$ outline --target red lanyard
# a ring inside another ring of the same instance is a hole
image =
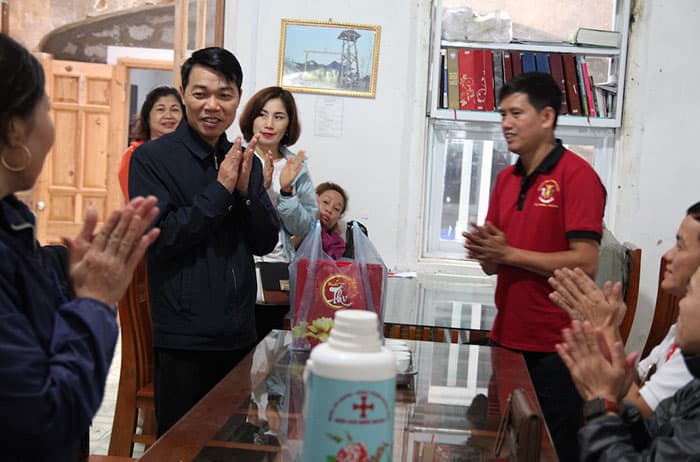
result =
[[[675,352],[677,348],[677,345],[674,343],[671,347],[666,356],[666,361],[669,361],[672,356]]]

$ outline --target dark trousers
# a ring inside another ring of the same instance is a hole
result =
[[[181,350],[154,348],[154,400],[156,417],[158,429],[158,438],[162,435],[196,404],[207,393],[252,349],[248,347],[242,349],[222,351],[203,351]]]
[[[578,461],[580,456],[577,432],[583,425],[583,416],[582,411],[583,401],[576,389],[568,369],[557,353],[530,352],[514,350],[523,354],[540,406],[560,461]],[[490,341],[490,346],[500,346],[496,342]]]

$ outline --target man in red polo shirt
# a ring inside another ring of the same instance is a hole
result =
[[[485,225],[472,224],[470,231],[463,233],[469,257],[478,260],[486,274],[498,274],[495,300],[498,311],[490,337],[491,344],[522,352],[560,460],[578,460],[577,430],[582,426],[582,403],[566,367],[556,353],[555,345],[562,342],[561,329],[571,324],[568,315],[549,299],[550,288],[547,281],[555,269],[565,267],[580,267],[593,278],[597,270],[599,242],[601,238],[606,193],[599,177],[586,161],[564,147],[554,134],[561,101],[561,91],[550,75],[542,73],[525,73],[511,80],[502,87],[499,95],[502,130],[510,151],[518,155],[520,160],[499,174],[494,187]]]

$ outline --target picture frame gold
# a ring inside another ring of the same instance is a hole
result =
[[[377,25],[370,25],[289,19],[282,19],[278,71],[278,85],[290,91],[297,92],[371,98],[376,97],[376,88],[381,27]]]

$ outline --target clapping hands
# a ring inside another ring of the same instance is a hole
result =
[[[157,200],[153,195],[147,198],[139,197],[132,200],[123,209],[112,212],[108,219],[97,234],[93,234],[98,220],[97,213],[94,209],[88,208],[83,228],[75,239],[63,238],[69,252],[69,278],[77,297],[91,297],[113,306],[119,299],[130,283],[133,272],[148,248],[158,236],[159,230],[155,228],[143,234],[158,213]]]
[[[590,400],[598,396],[618,403],[625,396],[635,375],[634,365],[637,357],[637,353],[632,353],[625,357],[622,342],[618,341],[612,344],[607,343],[604,335],[600,329],[596,329],[588,322],[582,322],[574,320],[571,329],[563,329],[564,343],[556,345],[557,352],[570,371],[572,378],[579,393],[584,400]]]
[[[247,196],[251,171],[253,162],[253,158],[259,135],[254,135],[245,150],[242,152],[242,141],[241,136],[237,137],[233,145],[229,150],[220,165],[217,176],[217,180],[230,192],[237,191],[244,196]]]
[[[554,271],[554,275],[548,279],[549,284],[556,290],[549,295],[550,300],[566,311],[572,320],[589,321],[593,326],[602,328],[609,343],[620,340],[619,327],[627,308],[622,297],[621,284],[618,282],[614,284],[609,281],[604,284],[602,290],[597,287],[595,283],[584,271],[579,268],[572,270],[568,268],[562,268]]]

